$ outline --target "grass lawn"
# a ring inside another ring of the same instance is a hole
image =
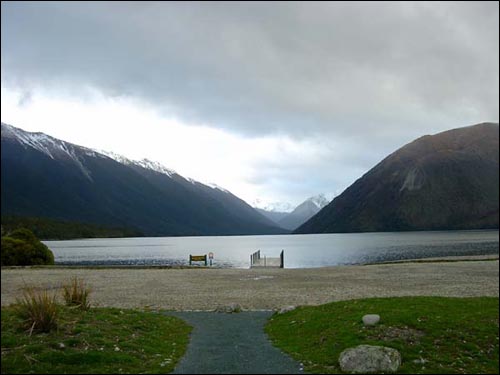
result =
[[[293,311],[281,315],[275,314],[267,324],[266,331],[275,345],[291,355],[295,359],[303,363],[306,372],[317,373],[341,373],[338,361],[340,353],[345,349],[363,344],[388,346],[397,349],[402,355],[402,364],[398,373],[430,373],[441,374],[460,373],[477,374],[482,373],[499,374],[499,299],[486,297],[476,298],[408,297],[401,298],[378,298],[336,302],[319,306],[300,307]],[[379,314],[382,318],[378,325],[365,328],[361,319],[364,314]]]
[[[188,343],[191,327],[178,318],[161,315],[156,313],[122,309],[106,308],[93,308],[87,311],[82,311],[61,306],[58,328],[48,333],[34,333],[30,336],[21,326],[21,321],[13,311],[12,307],[2,308],[1,313],[1,373],[118,373],[167,373],[173,370],[175,365],[185,352]]]

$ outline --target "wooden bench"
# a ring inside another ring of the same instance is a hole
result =
[[[190,253],[189,258],[189,265],[192,265],[192,262],[195,261],[204,261],[206,267],[207,265],[207,255],[191,255]]]

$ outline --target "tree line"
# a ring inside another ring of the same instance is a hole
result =
[[[22,228],[30,230],[36,237],[42,240],[64,240],[82,238],[106,238],[129,237],[140,237],[145,236],[140,231],[132,228],[108,227],[88,223],[74,222],[37,217],[5,216],[1,216],[1,223],[2,237],[7,233]]]

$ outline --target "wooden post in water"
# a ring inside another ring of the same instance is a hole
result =
[[[257,251],[252,254],[251,253],[250,259],[250,263],[251,267],[255,264],[260,260],[260,250]]]

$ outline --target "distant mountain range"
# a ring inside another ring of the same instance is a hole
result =
[[[269,211],[261,209],[256,209],[261,213],[273,221],[281,227],[290,230],[294,230],[311,218],[329,203],[325,196],[322,194],[307,199],[290,212],[285,212]]]
[[[287,232],[230,192],[217,186],[209,186],[182,176],[158,163],[148,160],[134,161],[112,153],[103,153],[54,138],[42,133],[33,133],[2,123],[1,128],[1,215],[44,217],[61,220],[68,220],[137,229],[146,235],[225,235],[248,234],[278,234]]]
[[[280,201],[276,202],[269,202],[263,201],[259,199],[255,199],[251,204],[254,208],[266,211],[267,212],[275,212],[288,213],[292,211],[295,207],[295,206],[288,202],[284,202]]]
[[[96,224],[109,227],[129,228],[150,236],[268,234],[288,233],[295,228],[295,233],[357,232],[499,228],[499,125],[492,123],[485,123],[422,137],[392,153],[364,175],[331,202],[321,195],[308,199],[294,209],[290,204],[277,203],[254,208],[228,191],[216,185],[208,185],[186,178],[158,163],[147,159],[136,161],[109,152],[93,150],[54,138],[45,134],[29,132],[1,123],[1,216],[36,217]]]
[[[289,212],[269,211],[266,210],[261,208],[254,207],[254,209],[260,213],[274,222],[274,223],[279,225],[280,220],[290,214]]]
[[[426,135],[410,143],[391,154],[355,182],[316,215],[297,229],[294,233],[363,232],[386,231],[473,229],[499,228],[499,126],[495,123],[483,123],[477,125],[446,131],[432,136]]]

